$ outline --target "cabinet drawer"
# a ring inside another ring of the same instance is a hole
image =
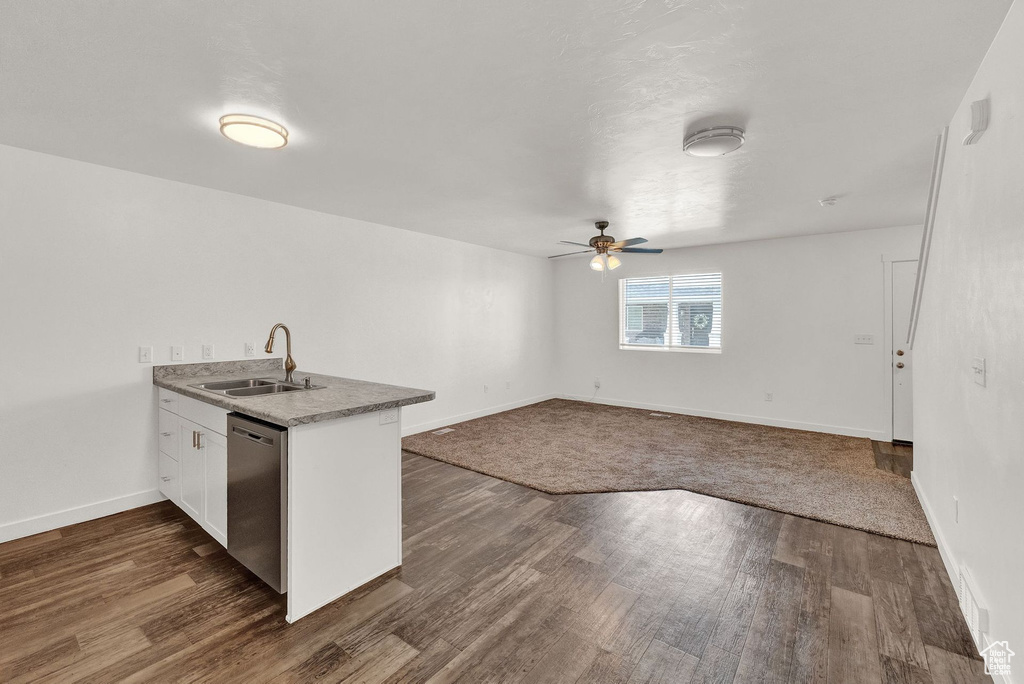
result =
[[[221,435],[226,435],[226,422],[227,410],[184,396],[178,396],[178,412],[181,417],[198,425],[206,428]]]
[[[179,457],[179,438],[178,423],[179,419],[177,415],[162,408],[159,412],[158,442],[160,451],[173,459],[177,461]]]
[[[158,406],[173,413],[178,413],[178,400],[180,396],[176,393],[163,388],[158,388]]]
[[[160,491],[174,503],[180,505],[181,492],[180,485],[180,469],[179,462],[171,458],[166,453],[159,453],[159,475],[160,479],[159,486]]]

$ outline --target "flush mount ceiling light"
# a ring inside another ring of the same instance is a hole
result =
[[[721,156],[737,150],[744,142],[744,130],[738,127],[723,126],[704,129],[687,136],[682,147],[687,154],[697,157],[708,157]]]
[[[277,123],[261,117],[242,114],[230,114],[222,116],[219,120],[220,130],[223,135],[232,141],[249,146],[264,149],[277,149],[282,148],[288,143],[288,132],[285,127]]]

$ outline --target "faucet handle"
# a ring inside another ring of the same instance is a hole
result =
[[[308,375],[304,378],[304,387],[309,390],[312,386],[312,377]]]

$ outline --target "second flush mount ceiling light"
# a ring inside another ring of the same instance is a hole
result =
[[[268,119],[256,116],[243,114],[230,114],[220,117],[219,121],[221,133],[232,141],[249,146],[264,149],[281,149],[288,143],[288,131],[284,126]]]
[[[738,149],[745,141],[743,128],[728,126],[719,126],[704,129],[687,136],[683,144],[684,151],[691,156],[700,157],[712,157],[725,155]]]

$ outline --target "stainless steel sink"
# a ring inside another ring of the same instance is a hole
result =
[[[300,385],[292,385],[281,383],[225,390],[224,394],[237,397],[262,395],[305,390],[306,388]],[[313,387],[308,389],[315,389]]]
[[[216,391],[221,391],[272,385],[277,383],[278,381],[271,379],[245,379],[243,380],[234,380],[208,383],[192,386],[201,389]]]
[[[226,381],[222,381],[192,385],[193,387],[221,395],[236,397],[245,397],[320,389],[324,387],[320,385],[308,385],[288,382],[267,378],[245,379]]]

